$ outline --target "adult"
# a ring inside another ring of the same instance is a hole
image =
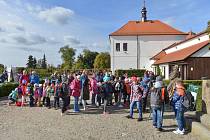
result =
[[[89,87],[89,81],[88,76],[86,71],[84,70],[82,73],[80,80],[81,80],[81,98],[84,109],[85,110],[86,110],[86,106],[87,102],[86,101],[90,99],[90,95],[88,94],[90,94]]]
[[[39,84],[40,80],[38,75],[37,75],[36,71],[32,71],[32,74],[31,74],[29,79],[31,84],[35,85],[33,84]]]

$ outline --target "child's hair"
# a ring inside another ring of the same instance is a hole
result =
[[[176,85],[184,86],[184,84],[182,80],[177,80],[176,83]]]

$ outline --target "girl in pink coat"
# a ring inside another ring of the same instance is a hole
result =
[[[74,112],[77,113],[79,112],[79,107],[78,103],[80,95],[81,90],[80,85],[80,80],[79,82],[80,76],[81,75],[77,75],[76,77],[75,75],[75,78],[71,83],[70,87],[72,91],[72,94],[71,94],[74,98]]]
[[[96,95],[98,91],[97,80],[96,81],[95,76],[93,76],[90,82],[90,89],[92,96],[91,100],[92,104],[92,105],[96,105]]]

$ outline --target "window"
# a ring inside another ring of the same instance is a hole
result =
[[[123,43],[123,51],[127,51],[127,43]]]
[[[116,43],[116,51],[119,52],[120,50],[120,43]]]

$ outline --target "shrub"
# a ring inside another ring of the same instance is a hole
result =
[[[8,94],[17,87],[18,87],[18,83],[4,83],[6,84],[1,84],[0,87],[0,97],[6,96],[10,95]]]
[[[131,69],[133,70],[116,70],[115,73],[117,76],[121,76],[126,73],[127,73],[130,78],[132,76],[135,75],[139,77],[143,77],[144,76],[144,72],[147,70],[143,69],[139,69],[141,70],[135,69]]]

